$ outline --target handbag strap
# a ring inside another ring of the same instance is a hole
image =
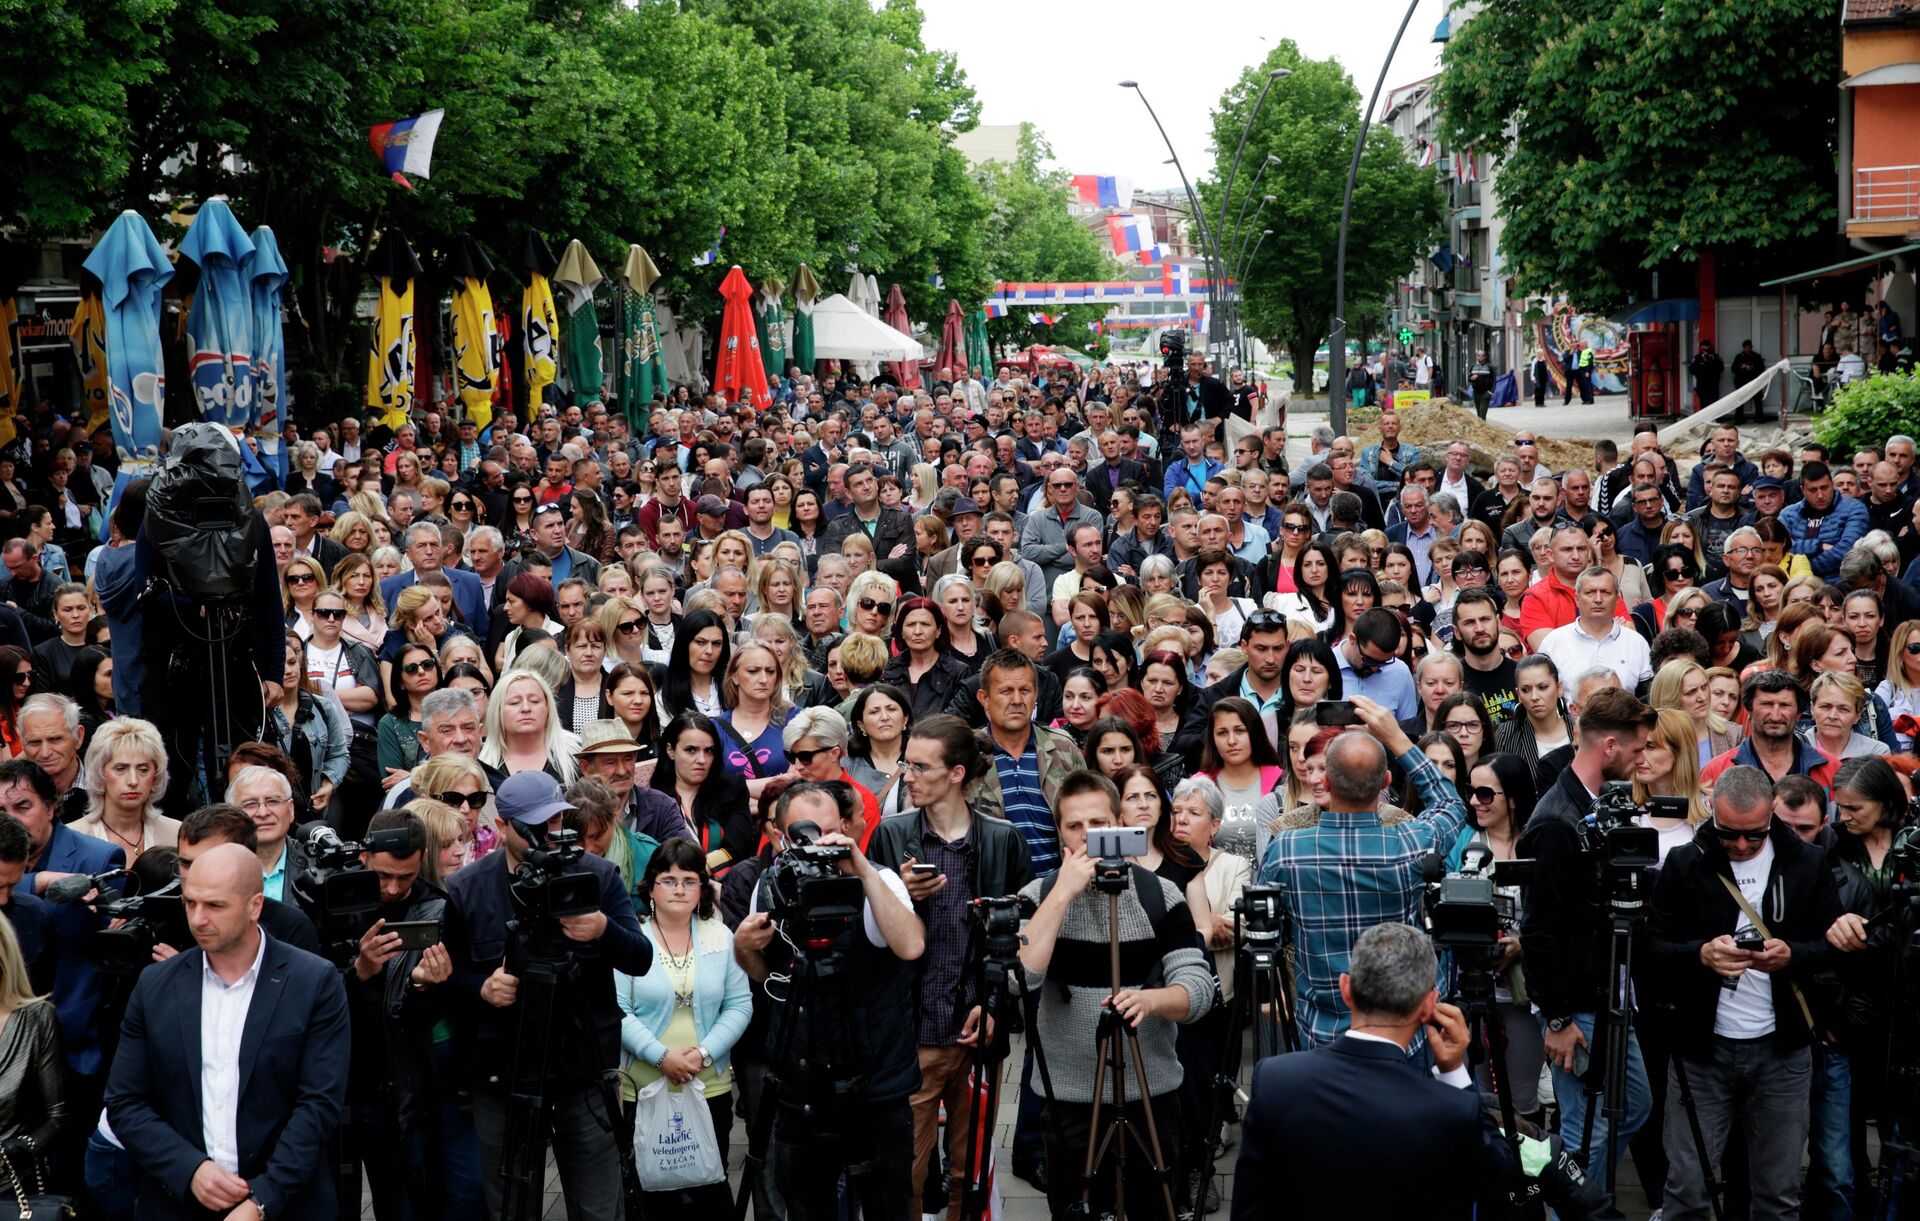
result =
[[[0,1168],[4,1168],[7,1182],[18,1203],[20,1221],[30,1221],[32,1213],[31,1201],[12,1163],[11,1158],[4,1150],[0,1150]]]
[[[1716,874],[1754,928],[1765,938],[1772,939],[1772,934],[1757,912],[1730,877],[1724,874]],[[1789,978],[1788,984],[1810,1032],[1817,1037],[1819,1032],[1814,1022],[1808,1003],[1797,982]]]

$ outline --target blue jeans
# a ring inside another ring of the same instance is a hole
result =
[[[131,1221],[135,1214],[135,1167],[131,1154],[107,1141],[96,1128],[87,1139],[84,1160],[84,1179],[87,1199],[91,1202],[91,1215],[101,1221]]]
[[[1852,1095],[1850,1059],[1846,1049],[1816,1046],[1813,1050],[1813,1070],[1811,1086],[1810,1160],[1801,1215],[1804,1221],[1852,1221],[1854,1178],[1849,1133],[1849,1115]]]
[[[1652,1108],[1651,1090],[1637,1037],[1628,1031],[1626,1108],[1621,1131],[1609,1132],[1609,1120],[1601,1109],[1607,1100],[1599,1099],[1594,1114],[1594,1131],[1587,1162],[1592,1174],[1604,1177],[1610,1139],[1616,1161],[1625,1151],[1629,1138],[1647,1122]],[[1586,1140],[1587,1085],[1581,1078],[1553,1063],[1551,1070],[1555,1099],[1560,1112],[1560,1136],[1567,1151],[1577,1155]],[[1574,1014],[1574,1021],[1592,1049],[1595,1013]],[[1589,1075],[1601,1073],[1601,1061],[1597,1053],[1591,1060]]]

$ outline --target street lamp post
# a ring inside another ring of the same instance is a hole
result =
[[[1280,67],[1268,71],[1257,99],[1243,127],[1223,190],[1218,214],[1214,226],[1217,254],[1219,242],[1223,240],[1231,246],[1236,231],[1227,229],[1226,218],[1234,182],[1252,129],[1264,105],[1265,99],[1274,82],[1291,77],[1291,69]],[[1229,301],[1229,322],[1235,326],[1239,310],[1237,284],[1235,280],[1234,294],[1236,299]],[[1224,277],[1237,259],[1230,257],[1220,273]],[[1261,167],[1261,174],[1273,159],[1270,155]],[[1241,211],[1244,217],[1245,207],[1244,200]],[[1239,229],[1240,222],[1236,221],[1235,230]],[[1223,300],[1227,291],[1223,285]]]
[[[1275,231],[1269,228],[1263,230],[1246,253],[1243,261],[1238,264],[1235,274],[1235,283],[1244,284],[1247,273],[1260,246]],[[1239,322],[1239,342],[1241,346],[1241,364],[1244,366],[1250,363],[1251,355],[1245,329],[1243,313],[1236,312],[1236,318]]]
[[[1185,193],[1188,198],[1200,242],[1203,259],[1209,263],[1207,298],[1209,310],[1208,345],[1210,349],[1220,325],[1218,302],[1221,278],[1225,273],[1213,235],[1187,176],[1168,135],[1137,81],[1129,79],[1119,82],[1120,87],[1134,90],[1147,110],[1168,149],[1172,163],[1179,173]]]
[[[1241,224],[1228,236],[1227,267],[1236,271],[1232,279],[1233,293],[1228,303],[1230,327],[1229,332],[1230,340],[1238,332],[1243,338],[1244,326],[1243,320],[1245,294],[1242,257],[1247,250],[1249,242],[1256,236],[1245,224]],[[1277,200],[1274,195],[1265,195],[1255,209],[1248,223],[1256,223],[1263,209]],[[1246,362],[1244,352],[1245,345],[1242,338],[1237,344],[1243,366]]]
[[[1329,341],[1329,370],[1330,422],[1336,435],[1344,434],[1346,427],[1346,400],[1344,387],[1346,355],[1345,284],[1347,240],[1353,191],[1372,115],[1398,47],[1421,0],[1410,0],[1381,69],[1363,116],[1352,154],[1345,185],[1338,233],[1336,259],[1336,296],[1332,335]],[[1312,354],[1307,353],[1304,366],[1311,370]]]
[[[1239,268],[1242,254],[1246,251],[1248,242],[1256,235],[1246,226],[1250,220],[1256,223],[1263,208],[1276,202],[1278,197],[1270,194],[1262,197],[1251,218],[1246,216],[1244,206],[1240,219],[1236,221],[1235,229],[1229,232],[1227,262],[1230,268]],[[1238,313],[1244,298],[1244,292],[1236,296],[1233,304],[1234,312]]]

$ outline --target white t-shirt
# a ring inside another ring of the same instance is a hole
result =
[[[344,642],[344,638],[329,649],[323,649],[309,640],[307,651],[307,665],[309,678],[328,684],[337,692],[350,689],[358,685],[351,665],[346,663],[343,658]]]
[[[1715,1035],[1735,1039],[1754,1039],[1773,1033],[1776,1023],[1770,974],[1749,968],[1740,978],[1737,989],[1721,991],[1715,1022]],[[1769,839],[1751,861],[1732,862],[1733,877],[1748,905],[1759,911],[1775,858],[1774,847]],[[1753,927],[1745,913],[1739,912],[1733,932],[1736,937]]]

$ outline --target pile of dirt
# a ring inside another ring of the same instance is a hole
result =
[[[1480,420],[1470,407],[1461,407],[1444,398],[1421,404],[1413,404],[1399,410],[1402,443],[1420,446],[1424,457],[1437,467],[1443,465],[1445,446],[1463,439],[1473,448],[1472,469],[1490,472],[1496,457],[1511,454],[1514,431]],[[1553,470],[1592,469],[1594,440],[1555,436],[1544,430],[1535,430],[1541,462]],[[1350,412],[1348,432],[1360,447],[1379,441],[1378,411],[1369,409]]]

